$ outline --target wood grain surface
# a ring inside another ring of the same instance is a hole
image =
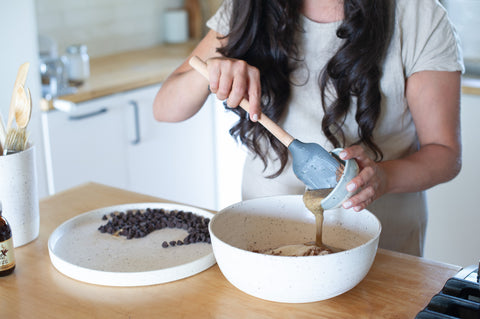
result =
[[[161,83],[185,60],[197,44],[196,40],[188,42],[179,44],[166,44],[146,49],[125,52],[107,56],[90,59],[90,76],[77,90],[74,94],[64,95],[59,98],[77,103],[121,92]]]
[[[188,57],[198,42],[196,39],[185,43],[177,44],[164,44],[150,48],[135,50],[102,57],[94,58],[90,59],[90,64],[91,74],[89,79],[73,94],[61,96],[61,99],[69,100],[76,103],[108,95],[161,83]],[[464,78],[462,85],[462,93],[467,94],[480,95],[480,78]]]
[[[480,78],[476,77],[464,77],[462,80],[462,93],[465,94],[476,95],[480,95]]]
[[[61,223],[79,214],[101,207],[127,203],[161,201],[168,202],[161,199],[92,183],[88,183],[41,200],[40,207],[41,220],[40,235],[35,241],[16,249],[17,268],[11,276],[0,278],[0,318],[413,318],[443,286],[446,280],[460,270],[460,267],[379,249],[374,263],[367,277],[356,287],[344,294],[325,301],[302,304],[284,304],[261,300],[246,294],[232,286],[224,277],[216,265],[194,276],[170,283],[144,287],[120,288],[99,286],[77,281],[61,274],[50,263],[47,246],[48,237]]]

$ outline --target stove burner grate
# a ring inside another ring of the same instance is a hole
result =
[[[448,279],[441,292],[435,295],[425,309],[420,312],[415,319],[455,319],[459,318],[464,319],[480,319],[480,287],[478,281],[480,279],[478,273],[480,269],[476,266],[470,266],[459,272],[455,277]]]

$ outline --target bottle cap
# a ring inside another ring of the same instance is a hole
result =
[[[83,53],[81,54],[86,54],[88,50],[86,45],[80,44],[73,44],[75,45],[71,45],[66,48],[66,52],[70,54],[78,54]]]

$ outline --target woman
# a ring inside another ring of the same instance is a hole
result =
[[[342,205],[357,211],[368,207],[382,222],[381,247],[422,256],[427,217],[424,190],[454,178],[461,168],[461,154],[459,112],[460,78],[463,66],[456,36],[443,8],[434,0],[305,0],[301,1],[273,0],[227,0],[207,24],[212,29],[192,52],[207,62],[210,91],[240,115],[239,121],[231,130],[231,134],[245,144],[251,152],[245,163],[242,189],[244,199],[262,196],[285,194],[303,194],[305,186],[294,176],[287,150],[256,122],[261,110],[299,140],[318,143],[328,149],[344,146],[343,159],[356,159],[361,173],[346,186],[350,192],[359,192]],[[202,76],[192,69],[186,60],[167,80],[159,91],[154,104],[154,117],[160,121],[181,121],[194,115],[210,93]],[[249,118],[237,106],[243,97],[248,99],[251,106]],[[180,93],[189,86],[189,95]]]

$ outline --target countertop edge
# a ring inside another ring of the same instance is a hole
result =
[[[181,65],[194,49],[198,42],[193,40],[184,43],[174,44],[162,44],[152,47],[118,53],[106,56],[91,58],[90,62],[91,76],[83,85],[78,87],[76,92],[72,94],[64,95],[57,97],[60,99],[78,103],[114,94],[137,89],[153,85],[158,85],[165,81],[172,72],[180,65]],[[467,74],[462,77],[462,94],[480,95],[480,77],[478,77]]]
[[[79,103],[106,96],[162,83],[176,68],[182,64],[194,49],[198,41],[193,40],[184,43],[172,44],[162,44],[147,48],[117,53],[111,55],[98,57],[90,59],[90,78],[81,85],[77,87],[75,93],[62,95],[57,98],[75,103]]]
[[[476,95],[480,95],[480,78],[467,76],[463,76],[465,77],[462,77],[462,93],[465,94]]]

